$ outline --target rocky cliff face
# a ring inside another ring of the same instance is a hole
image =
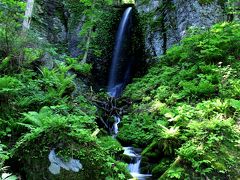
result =
[[[158,56],[165,53],[168,48],[177,43],[186,35],[188,28],[192,27],[207,28],[216,23],[226,19],[222,5],[218,3],[221,0],[214,0],[210,3],[200,3],[204,0],[138,0],[136,6],[137,12],[141,15],[137,15],[136,20],[143,26],[136,25],[137,29],[133,38],[135,42],[133,49],[144,49],[140,44],[144,44],[140,37],[142,33],[140,28],[144,28],[145,36],[145,48],[152,56]],[[61,51],[73,57],[78,57],[82,52],[79,48],[80,43],[84,44],[86,39],[81,38],[79,35],[85,21],[84,8],[79,2],[79,0],[36,0],[33,19],[32,20],[32,29],[36,30],[39,34],[39,36],[54,44],[59,45]],[[108,73],[111,61],[115,35],[121,16],[122,12],[126,6],[120,7],[112,7],[110,6],[105,9],[100,21],[94,28],[96,36],[92,42],[97,48],[101,55],[96,57],[92,51],[88,57],[88,61],[93,65],[93,73],[94,85],[99,83],[99,87],[106,85],[107,81]],[[142,53],[138,53],[138,60],[144,59]]]
[[[139,12],[143,18],[147,20],[145,22],[146,33],[145,37],[146,45],[146,49],[153,55],[157,56],[162,54],[170,47],[174,44],[179,42],[186,33],[187,29],[190,27],[194,27],[207,28],[216,23],[225,20],[226,18],[222,4],[219,3],[219,0],[214,0],[210,3],[203,3],[199,0],[150,0],[146,3],[142,3],[142,0],[138,0],[136,5]],[[33,24],[38,31],[40,32],[42,37],[45,38],[51,42],[56,43],[66,44],[71,56],[76,57],[81,53],[78,47],[80,40],[79,35],[84,19],[80,12],[75,12],[74,3],[80,3],[75,0],[71,1],[69,7],[67,1],[55,0],[37,0],[34,12]]]
[[[81,37],[80,33],[82,29],[86,31],[83,26],[87,16],[84,13],[86,7],[77,0],[36,0],[34,11],[34,15],[32,19],[32,29],[38,33],[40,38],[42,38],[56,46],[60,55],[63,53],[81,60],[80,56],[84,54],[79,47],[79,45],[85,46],[87,38]],[[92,64],[92,77],[88,76],[93,82],[94,86],[101,88],[107,85],[109,70],[110,67],[117,29],[126,6],[109,6],[105,5],[104,13],[98,13],[101,18],[97,19],[97,23],[92,27],[95,34],[93,38],[91,38],[91,43],[87,61]],[[138,63],[140,67],[143,67],[143,56],[144,45],[142,33],[138,25],[139,19],[138,21],[136,9],[134,11],[133,24],[131,28],[132,34],[129,45],[129,52],[125,54],[132,54],[136,55],[135,59],[138,59]],[[49,64],[50,58],[44,56],[43,59],[45,65]],[[134,74],[138,72],[133,71]],[[139,67],[134,69],[140,69]]]
[[[216,23],[222,21],[226,19],[223,8],[219,3],[220,2],[216,0],[208,4],[200,3],[199,0],[173,0],[169,1],[165,0],[150,0],[148,4],[144,4],[139,1],[137,3],[137,8],[142,16],[147,16],[148,25],[146,28],[146,48],[150,51],[152,55],[159,55],[163,54],[165,50],[172,46],[174,44],[179,42],[186,33],[187,29],[191,27],[207,28]]]
[[[32,20],[32,29],[38,33],[41,38],[45,39],[49,42],[55,44],[60,44],[64,48],[68,49],[70,56],[77,57],[81,52],[78,46],[80,42],[79,32],[80,32],[84,19],[81,15],[82,11],[76,12],[78,9],[73,9],[74,3],[80,3],[76,0],[71,0],[72,6],[70,6],[68,2],[60,0],[36,0],[34,8],[34,12]]]
[[[46,0],[40,1],[42,0],[36,0],[34,8],[34,12],[32,20],[32,25],[33,29],[39,33],[41,37],[53,43],[62,43],[66,42],[67,38],[67,20],[66,11],[64,8],[64,4],[57,0],[52,0],[50,1]]]

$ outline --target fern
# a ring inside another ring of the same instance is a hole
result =
[[[13,95],[19,93],[17,92],[23,88],[23,84],[17,79],[13,77],[7,76],[5,76],[0,78],[0,95]]]

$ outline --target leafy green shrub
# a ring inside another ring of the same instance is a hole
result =
[[[161,128],[158,140],[158,144],[159,148],[162,146],[164,154],[169,155],[174,154],[174,149],[176,149],[179,145],[179,141],[178,141],[180,134],[179,127],[173,127],[167,128],[163,126],[160,126],[163,128]]]
[[[27,61],[29,65],[31,62],[32,64],[32,62],[37,60],[38,59],[43,55],[43,51],[42,49],[34,48],[24,48],[24,61]]]
[[[92,69],[92,65],[87,63],[78,62],[77,59],[68,57],[69,58],[66,58],[67,63],[71,68],[72,69],[78,73],[82,75],[86,75],[84,76],[90,75],[90,73]]]
[[[75,90],[75,86],[73,82],[74,75],[68,75],[67,72],[69,68],[63,65],[59,65],[59,67],[54,69],[50,70],[46,68],[42,68],[41,72],[42,74],[37,75],[36,73],[30,72],[25,71],[24,73],[18,75],[18,78],[21,78],[24,82],[25,86],[17,98],[17,105],[22,109],[29,110],[33,110],[30,106],[34,105],[36,111],[36,107],[40,108],[46,105],[48,106],[52,106],[61,104],[65,104],[67,99],[71,96],[71,93]]]
[[[72,173],[68,171],[62,171],[60,176],[58,178],[63,179],[75,179],[98,178],[103,178],[107,176],[117,179],[122,179],[119,174],[124,177],[129,177],[129,173],[123,168],[127,168],[125,164],[115,161],[108,153],[112,150],[117,148],[119,150],[121,146],[119,144],[115,143],[118,147],[106,143],[102,141],[107,139],[98,139],[94,132],[97,128],[94,117],[88,116],[73,116],[75,115],[64,116],[55,114],[47,107],[43,107],[39,113],[35,112],[24,113],[25,119],[20,124],[30,129],[30,131],[24,134],[22,138],[17,143],[13,152],[14,156],[18,158],[23,165],[22,169],[26,172],[28,179],[32,179],[36,178],[45,177],[52,179],[57,178],[48,171],[47,168],[49,165],[47,158],[50,148],[56,148],[57,155],[66,160],[72,157],[80,160],[84,169],[77,173]],[[39,170],[40,167],[41,173]]]
[[[221,61],[225,63],[229,63],[228,55],[231,56],[237,57],[239,53],[239,42],[240,34],[238,30],[240,26],[239,23],[221,23],[223,24],[218,24],[212,27],[209,31],[205,32],[201,32],[200,34],[191,34],[186,38],[183,39],[181,45],[176,46],[168,51],[166,57],[166,61],[173,64],[179,61],[182,62],[191,62],[198,61],[202,60],[208,63],[215,63]],[[224,56],[227,54],[228,56]]]
[[[21,91],[22,91],[24,87],[22,83],[17,78],[8,76],[2,76],[4,77],[0,77],[0,108],[1,114],[0,112],[0,117],[3,117],[9,113],[11,114],[11,108],[14,107],[14,103],[13,102],[17,97]]]
[[[7,95],[16,95],[19,91],[20,90],[23,88],[23,84],[17,79],[13,77],[7,76],[5,76],[0,78],[0,96]]]
[[[185,170],[183,168],[179,167],[173,169],[171,169],[167,171],[167,177],[171,179],[179,179],[183,178],[183,174],[185,174]]]
[[[0,145],[0,170],[3,166],[4,161],[8,159],[9,157],[9,152],[8,152],[4,150],[6,147],[5,145],[1,144]]]
[[[12,38],[14,39],[10,42],[8,42],[9,46],[7,51],[1,54],[0,52],[0,66],[1,74],[13,74],[17,72],[20,72],[22,68],[29,68],[33,63],[34,62],[40,59],[43,55],[43,53],[48,51],[47,48],[47,43],[42,41],[43,40],[38,40],[38,39],[35,34],[30,33],[26,36],[19,35],[19,32],[15,32],[15,33]],[[0,42],[1,40],[1,28],[0,30]],[[1,48],[0,51],[1,53]]]
[[[143,157],[148,159],[148,170],[153,172],[154,178],[167,179],[191,179],[204,178],[217,179],[221,178],[230,179],[237,179],[239,176],[239,144],[240,133],[239,128],[239,88],[239,66],[240,36],[239,31],[240,23],[224,23],[215,25],[211,29],[204,31],[193,30],[180,44],[170,48],[160,62],[156,63],[148,72],[144,77],[135,79],[133,83],[127,86],[124,93],[124,97],[132,100],[132,105],[128,111],[133,111],[126,115],[121,122],[118,138],[124,142],[130,142],[136,145],[145,147],[143,153]],[[164,171],[157,169],[163,166],[162,161],[165,157],[169,163],[164,167]]]
[[[4,55],[8,54],[11,50],[11,46],[16,37],[18,36],[17,31],[21,25],[20,21],[23,17],[24,7],[25,9],[25,3],[24,3],[20,1],[14,1],[2,0],[0,6],[0,17],[1,21],[0,36],[0,51],[5,53],[4,54]]]
[[[220,117],[216,117],[207,121],[198,122],[196,121],[189,123],[188,128],[189,128],[186,133],[190,136],[192,136],[192,139],[185,143],[178,151],[179,155],[187,161],[190,161],[195,171],[204,176],[210,176],[208,177],[217,176],[224,176],[227,174],[228,177],[234,178],[238,177],[239,155],[239,149],[238,145],[239,139],[239,132],[236,132],[236,128],[232,119],[221,119]]]
[[[21,1],[14,1],[2,0],[0,3],[0,17],[1,21],[0,34],[0,66],[1,74],[6,74],[20,72],[22,67],[29,67],[32,62],[40,58],[45,50],[46,45],[42,45],[48,43],[44,42],[32,32],[24,33],[22,31],[22,22],[24,18],[24,14],[25,8],[26,3]]]
[[[152,132],[154,129],[154,123],[151,118],[151,117],[144,113],[142,113],[141,116],[137,116],[131,115],[131,118],[127,116],[124,116],[124,120],[123,118],[124,123],[119,132],[118,136],[117,136],[120,140],[126,144],[137,144],[141,146],[145,145],[151,142],[152,139],[154,135],[153,136]]]
[[[107,137],[101,137],[99,138],[101,146],[102,147],[106,150],[107,154],[111,155],[112,156],[116,156],[117,154],[121,154],[123,150],[123,149],[120,143],[115,139],[110,136],[105,136]]]

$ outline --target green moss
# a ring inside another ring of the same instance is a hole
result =
[[[127,155],[123,154],[120,155],[120,160],[128,164],[131,162],[131,157]]]
[[[122,154],[123,152],[123,148],[119,142],[115,139],[110,136],[106,136],[108,137],[103,137],[99,138],[101,147],[103,147],[105,150],[109,155],[111,154],[112,156],[116,156]]]
[[[149,143],[150,143],[154,136],[155,135],[151,133],[154,129],[154,125],[151,121],[151,119],[152,117],[147,114],[141,114],[141,116],[129,115],[131,116],[125,116],[122,121],[123,123],[123,127],[122,125],[121,130],[119,133],[117,137],[119,140],[125,144],[135,144],[139,147],[143,146]],[[132,130],[135,129],[134,131]]]

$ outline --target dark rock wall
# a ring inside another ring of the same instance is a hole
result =
[[[79,35],[84,20],[81,9],[76,14],[77,9],[72,8],[75,2],[79,4],[79,1],[75,0],[68,1],[56,0],[36,0],[34,8],[34,12],[32,20],[32,29],[38,34],[40,38],[44,39],[53,44],[59,45],[66,50],[68,50],[69,54],[73,57],[77,57],[81,52],[78,46],[81,39]],[[71,3],[72,6],[68,5]]]
[[[58,48],[58,52],[80,59],[84,52],[79,47],[80,44],[85,45],[86,38],[80,36],[80,32],[86,19],[84,12],[84,6],[77,0],[36,0],[32,22],[32,29],[39,34],[39,37],[53,44]],[[92,84],[96,89],[103,88],[107,86],[109,71],[111,64],[112,56],[116,35],[117,29],[124,11],[127,5],[121,6],[106,6],[101,17],[93,28],[95,34],[95,37],[91,39],[91,45],[87,62],[92,64],[93,69],[92,70]],[[144,63],[142,62],[143,57],[144,45],[143,38],[136,9],[134,11],[132,34],[130,38],[129,49],[129,54],[138,54],[133,58],[138,59],[137,63],[141,68]],[[134,66],[133,74],[137,74],[138,67]]]
[[[66,43],[67,39],[68,28],[67,25],[67,14],[63,4],[60,0],[46,0],[40,1],[42,0],[37,0],[34,7],[34,12],[32,20],[32,28],[39,33],[40,37],[41,37],[48,40],[49,42],[54,43]]]
[[[96,56],[93,52],[89,60],[89,62],[93,64],[93,76],[94,82],[96,82],[95,86],[97,89],[106,87],[108,82],[108,76],[109,76],[115,42],[118,27],[125,9],[127,8],[125,6],[119,7],[109,8],[103,16],[101,21],[96,27],[95,33],[97,34],[93,44],[97,45],[97,49],[101,52],[100,56]],[[133,7],[132,21],[131,26],[129,30],[130,34],[128,36],[127,41],[124,46],[128,46],[123,48],[128,50],[121,52],[125,54],[123,55],[121,61],[122,62],[119,68],[119,73],[120,79],[124,77],[124,73],[130,61],[134,62],[132,67],[131,76],[137,76],[139,72],[143,69],[145,64],[144,61],[144,38],[142,32],[137,10]]]

